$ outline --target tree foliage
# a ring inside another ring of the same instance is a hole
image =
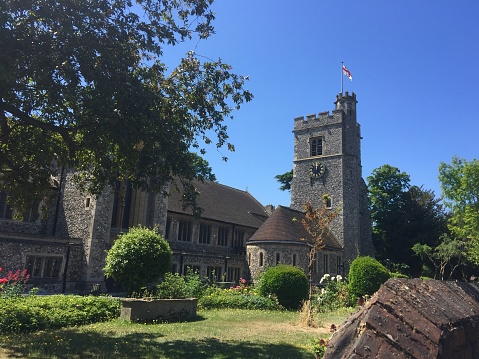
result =
[[[445,205],[451,210],[451,217],[448,224],[451,231],[455,237],[466,241],[467,247],[467,258],[474,264],[479,265],[479,161],[475,159],[471,161],[467,161],[457,157],[453,157],[450,164],[442,162],[439,168],[439,178]]]
[[[291,183],[293,176],[293,170],[291,170],[283,174],[276,175],[275,178],[281,185],[279,189],[283,191],[290,190],[291,188]]]
[[[388,258],[409,275],[419,275],[421,270],[420,264],[415,258],[412,248],[415,243],[423,243],[435,248],[439,243],[439,237],[447,231],[446,225],[446,216],[439,199],[435,198],[434,193],[417,186],[411,186],[409,175],[390,165],[383,165],[373,171],[368,178],[369,200],[369,206],[372,219],[373,239],[377,257],[381,261],[385,262]]]
[[[138,0],[134,3],[122,0],[91,0],[87,1],[65,0],[3,0],[0,4],[0,177],[3,187],[17,199],[16,205],[44,194],[62,166],[78,169],[76,179],[81,189],[94,194],[100,194],[107,184],[113,186],[117,180],[129,179],[135,188],[151,191],[160,191],[165,183],[174,178],[202,178],[205,170],[190,151],[203,155],[208,144],[235,150],[228,140],[227,127],[224,122],[243,103],[252,100],[252,94],[243,87],[247,78],[233,73],[231,66],[219,60],[205,60],[191,51],[170,71],[161,60],[169,47],[188,40],[203,40],[215,32],[212,23],[214,15],[210,8],[212,0]]]
[[[442,280],[446,279],[450,279],[453,275],[456,269],[461,265],[464,254],[464,242],[459,240],[450,238],[446,233],[440,237],[441,241],[439,245],[433,248],[426,244],[416,243],[412,248],[416,255],[420,256],[422,260],[427,259],[432,263],[435,269],[435,279],[438,275]]]

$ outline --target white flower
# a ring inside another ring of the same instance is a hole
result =
[[[342,279],[343,279],[341,275],[337,275],[336,278],[336,280],[339,281],[337,282],[342,281]]]

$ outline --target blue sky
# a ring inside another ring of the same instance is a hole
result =
[[[440,188],[437,176],[440,162],[450,162],[454,155],[470,160],[478,158],[479,118],[479,20],[479,1],[475,0],[405,0],[399,1],[369,0],[365,1],[303,0],[290,1],[278,0],[218,0],[214,3],[216,35],[198,44],[195,53],[212,58],[220,58],[234,67],[234,72],[250,76],[248,87],[256,97],[234,114],[234,120],[227,122],[231,142],[236,146],[236,152],[230,154],[225,148],[221,153],[209,146],[206,157],[221,184],[248,191],[264,205],[269,204],[290,206],[290,194],[278,190],[279,184],[273,177],[291,169],[293,157],[293,118],[333,110],[336,96],[341,90],[341,61],[352,72],[353,82],[344,77],[344,91],[356,92],[358,118],[362,131],[362,161],[364,178],[381,165],[390,164],[409,174],[413,185],[422,185],[440,195]],[[184,50],[180,48],[165,54],[171,59]],[[228,155],[228,162],[221,162],[222,155]],[[185,49],[193,49],[195,44],[190,42]]]

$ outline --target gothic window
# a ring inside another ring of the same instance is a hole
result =
[[[341,274],[342,272],[343,266],[341,262],[342,262],[342,259],[340,255],[337,255],[336,259],[337,265],[337,274]]]
[[[276,265],[280,264],[280,253],[276,253]]]
[[[176,238],[180,241],[191,241],[191,221],[181,220],[179,221],[178,230],[178,238]]]
[[[328,254],[323,254],[323,274],[329,274],[330,269],[329,268],[329,258]]]
[[[323,155],[322,148],[322,137],[318,137],[316,138],[311,138],[310,141],[310,155],[311,157]]]
[[[264,264],[264,255],[261,251],[259,254],[259,265],[261,268]]]
[[[1,193],[0,191],[0,218],[11,219],[12,219],[13,213],[11,206],[7,203],[8,196],[7,193],[2,191]]]
[[[235,229],[234,234],[234,236],[232,246],[235,247],[244,247],[243,241],[244,239],[245,233],[243,230],[239,230]]]
[[[34,277],[52,278],[56,278],[60,277],[62,266],[63,260],[63,256],[51,256],[31,255],[27,255],[25,268],[27,269],[27,273]]]
[[[240,277],[240,268],[232,267],[228,267],[226,281],[231,282],[239,283]]]
[[[218,226],[218,239],[217,244],[220,246],[227,246],[228,233],[228,229],[220,226],[219,228]]]
[[[207,224],[200,223],[199,232],[199,243],[206,244],[210,244],[211,230],[211,225]]]
[[[219,282],[221,279],[222,274],[221,272],[222,268],[217,266],[217,267],[212,266],[208,266],[207,269],[207,277],[210,281],[215,282]]]
[[[296,254],[293,254],[292,259],[292,265],[295,266],[296,266]]]
[[[171,216],[167,216],[166,226],[165,231],[165,238],[168,239],[169,239],[169,234],[171,226],[172,219]]]
[[[329,196],[325,198],[324,201],[325,206],[327,209],[331,209],[332,207],[332,201],[331,196],[330,198]]]
[[[12,219],[18,215],[8,203],[9,194],[0,190],[0,218],[7,219]],[[31,205],[29,209],[20,216],[19,217],[25,222],[34,222],[38,220],[39,216],[39,210],[40,200],[34,200]]]

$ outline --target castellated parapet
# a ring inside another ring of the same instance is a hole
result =
[[[296,117],[294,120],[294,131],[305,129],[304,130],[315,127],[319,126],[325,126],[337,124],[341,123],[342,119],[341,111],[333,110],[332,116],[329,111],[319,113],[316,117],[316,114],[307,115],[305,120],[305,116]]]
[[[305,202],[310,202],[315,207],[321,207],[323,202],[323,195],[327,194],[330,200],[331,206],[339,211],[339,215],[330,224],[330,228],[334,234],[336,239],[343,247],[342,256],[345,263],[353,259],[357,254],[359,249],[361,254],[371,254],[370,245],[371,239],[370,230],[366,230],[370,225],[367,206],[364,201],[366,189],[362,177],[360,142],[361,138],[359,125],[356,119],[356,95],[346,93],[336,95],[335,108],[332,112],[322,112],[294,119],[294,145],[293,178],[291,184],[291,209],[302,210]],[[320,164],[324,170],[320,176],[312,175],[311,169]]]

